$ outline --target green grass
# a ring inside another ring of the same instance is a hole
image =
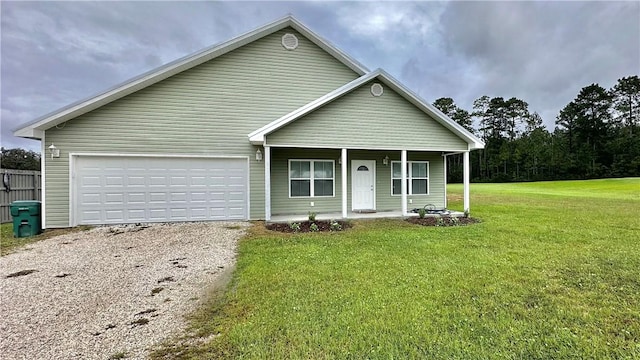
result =
[[[83,231],[92,228],[89,226],[80,226],[72,228],[58,229],[49,229],[36,236],[19,238],[15,238],[13,232],[13,223],[0,224],[0,256],[6,255],[24,247],[29,244],[56,236],[65,234],[70,232]]]
[[[640,359],[640,219],[639,179],[513,184],[472,184],[472,215],[484,221],[468,227],[421,227],[398,220],[358,221],[349,232],[289,235],[269,232],[256,225],[240,245],[236,271],[226,291],[217,293],[191,319],[192,332],[205,340],[188,343],[177,340],[156,352],[155,357],[179,358],[316,359],[348,358],[519,359]],[[450,186],[450,197],[460,199],[461,186]],[[451,207],[460,208],[460,200],[454,200]]]

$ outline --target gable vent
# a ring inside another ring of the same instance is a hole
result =
[[[382,95],[384,90],[382,85],[378,83],[374,83],[371,87],[371,94],[374,96],[378,97]]]
[[[293,50],[297,48],[299,44],[298,38],[293,34],[292,33],[288,33],[282,36],[282,44],[285,49],[289,50]]]

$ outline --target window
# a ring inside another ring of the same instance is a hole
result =
[[[289,167],[290,197],[330,197],[334,196],[334,161],[330,160],[289,160]]]
[[[429,161],[407,161],[407,195],[424,195],[429,194]],[[392,164],[392,195],[401,195],[401,181],[402,176],[401,167],[401,162],[394,161]]]

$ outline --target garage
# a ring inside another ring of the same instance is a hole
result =
[[[149,222],[164,222],[218,220],[244,220],[248,218],[248,158],[170,157],[120,156],[97,156],[75,155],[72,159],[74,169],[71,190],[73,223],[77,225],[86,224],[111,224]]]

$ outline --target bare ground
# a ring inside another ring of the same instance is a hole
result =
[[[129,359],[140,359],[148,356],[148,348],[173,335],[179,334],[185,328],[184,315],[193,310],[218,276],[234,264],[237,241],[249,224],[243,223],[214,222],[209,223],[158,224],[149,226],[130,226],[102,227],[47,239],[0,258],[0,353],[3,359],[102,359],[122,355]]]

